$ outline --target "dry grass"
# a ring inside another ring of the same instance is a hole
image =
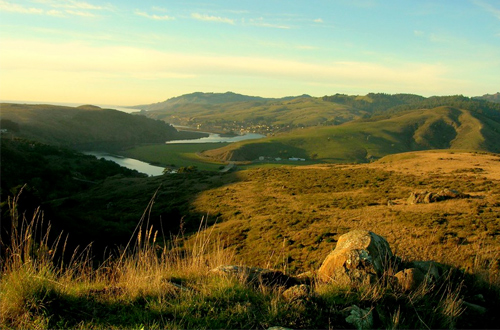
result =
[[[396,163],[376,163],[363,166],[338,166],[252,170],[239,173],[240,181],[202,193],[192,202],[199,212],[219,217],[218,223],[208,227],[208,215],[201,223],[197,234],[187,237],[178,236],[165,238],[147,223],[154,201],[149,205],[124,251],[98,264],[90,255],[90,248],[73,252],[69,260],[58,259],[64,249],[65,237],[51,234],[49,225],[43,225],[43,215],[38,211],[32,220],[17,213],[17,197],[9,202],[14,229],[2,265],[0,281],[0,327],[21,329],[74,328],[80,329],[163,328],[265,328],[276,324],[296,328],[325,328],[346,327],[346,310],[354,304],[377,314],[379,328],[450,328],[476,325],[483,320],[465,309],[464,300],[483,292],[492,308],[499,304],[494,293],[499,284],[499,246],[500,181],[497,177],[498,168],[485,166],[497,156],[487,155],[463,155],[464,161],[459,167],[455,159],[445,160],[453,168],[442,174],[438,170],[444,163],[429,161],[425,152],[425,171],[413,173],[407,169],[419,162],[420,153]],[[359,228],[370,230],[386,238],[395,253],[405,261],[431,259],[460,268],[439,283],[425,283],[412,293],[403,292],[391,282],[392,269],[378,283],[359,287],[314,284],[312,296],[302,303],[292,303],[283,298],[281,287],[253,286],[238,278],[211,276],[209,270],[222,264],[243,264],[278,269],[291,273],[317,268],[342,233]],[[474,198],[451,200],[430,204],[407,205],[404,201],[412,190],[434,190],[443,187],[471,194]],[[470,158],[483,169],[480,177],[469,180]],[[475,275],[475,281],[461,282],[468,274]],[[456,157],[454,152],[446,158]]]
[[[198,212],[218,217],[220,222],[214,226],[214,232],[220,234],[246,263],[263,266],[271,264],[276,267],[281,265],[283,259],[287,259],[289,269],[299,271],[314,270],[334,246],[338,236],[352,229],[365,229],[370,230],[386,238],[395,252],[406,260],[433,260],[478,273],[489,273],[488,277],[498,283],[498,259],[500,255],[500,222],[500,164],[498,155],[454,152],[421,152],[401,155],[396,158],[364,165],[330,165],[252,170],[238,173],[241,181],[201,193],[193,203]],[[412,191],[439,191],[445,188],[453,189],[470,194],[472,198],[451,200],[429,204],[407,205],[406,200]]]

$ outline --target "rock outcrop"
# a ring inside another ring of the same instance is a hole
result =
[[[452,189],[444,189],[437,193],[425,191],[421,192],[412,192],[407,200],[407,204],[431,203],[437,202],[450,199],[461,198],[469,198],[470,195],[462,193]]]
[[[387,263],[394,257],[389,245],[385,239],[369,231],[363,230],[354,230],[339,237],[336,248],[328,255],[317,272],[318,279],[324,282],[333,282],[343,285],[348,285],[370,283],[383,274]]]

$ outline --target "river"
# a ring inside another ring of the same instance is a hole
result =
[[[163,174],[164,167],[149,165],[151,164],[134,159],[118,156],[103,152],[84,152],[85,154],[90,155],[96,156],[98,159],[102,158],[113,161],[121,166],[126,167],[130,169],[136,170],[139,172],[144,173],[150,176],[157,176]]]
[[[163,167],[151,165],[145,162],[138,160],[102,152],[89,151],[84,153],[88,155],[92,155],[98,158],[102,158],[113,161],[124,167],[135,170],[139,172],[144,173],[150,176],[155,176],[162,175],[164,169]],[[221,137],[219,134],[209,133],[208,137],[186,140],[175,140],[165,142],[168,144],[176,144],[199,143],[229,142],[234,142],[246,140],[263,138],[264,135],[252,133],[230,137]]]
[[[250,133],[242,135],[224,137],[214,133],[206,133],[210,136],[196,139],[181,140],[177,140],[167,141],[166,144],[177,144],[200,143],[214,143],[223,142],[227,143],[236,142],[253,139],[259,139],[265,137],[264,135],[254,133]]]

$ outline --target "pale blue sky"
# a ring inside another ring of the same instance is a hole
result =
[[[232,92],[269,97],[279,97],[306,93],[315,96],[331,95],[336,93],[365,94],[370,92],[413,93],[425,96],[459,94],[473,96],[500,91],[500,0],[330,0],[284,1],[270,0],[160,1],[0,0],[0,99],[53,102],[73,102],[127,105],[156,102],[190,92]]]

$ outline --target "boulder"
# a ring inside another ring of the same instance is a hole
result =
[[[369,283],[374,281],[384,273],[386,264],[393,258],[392,252],[386,240],[370,231],[362,230],[354,230],[339,237],[336,247],[325,259],[317,273],[318,279],[324,282],[334,282],[343,285],[348,285]]]
[[[425,276],[429,281],[434,282],[438,280],[445,272],[446,271],[445,266],[436,262],[432,261],[414,261],[409,264],[413,267],[408,267],[411,268],[416,268],[420,270]]]
[[[469,198],[470,195],[462,193],[452,189],[445,188],[437,193],[425,191],[421,192],[412,192],[407,200],[407,204],[430,203],[451,199],[460,198]]]
[[[425,280],[426,278],[425,274],[418,268],[407,268],[395,274],[394,276],[397,280],[398,285],[405,291],[409,291],[417,289]]]
[[[307,299],[309,296],[311,291],[310,286],[303,284],[299,284],[301,285],[296,285],[289,288],[283,292],[283,296],[286,300],[291,302],[296,301]]]

